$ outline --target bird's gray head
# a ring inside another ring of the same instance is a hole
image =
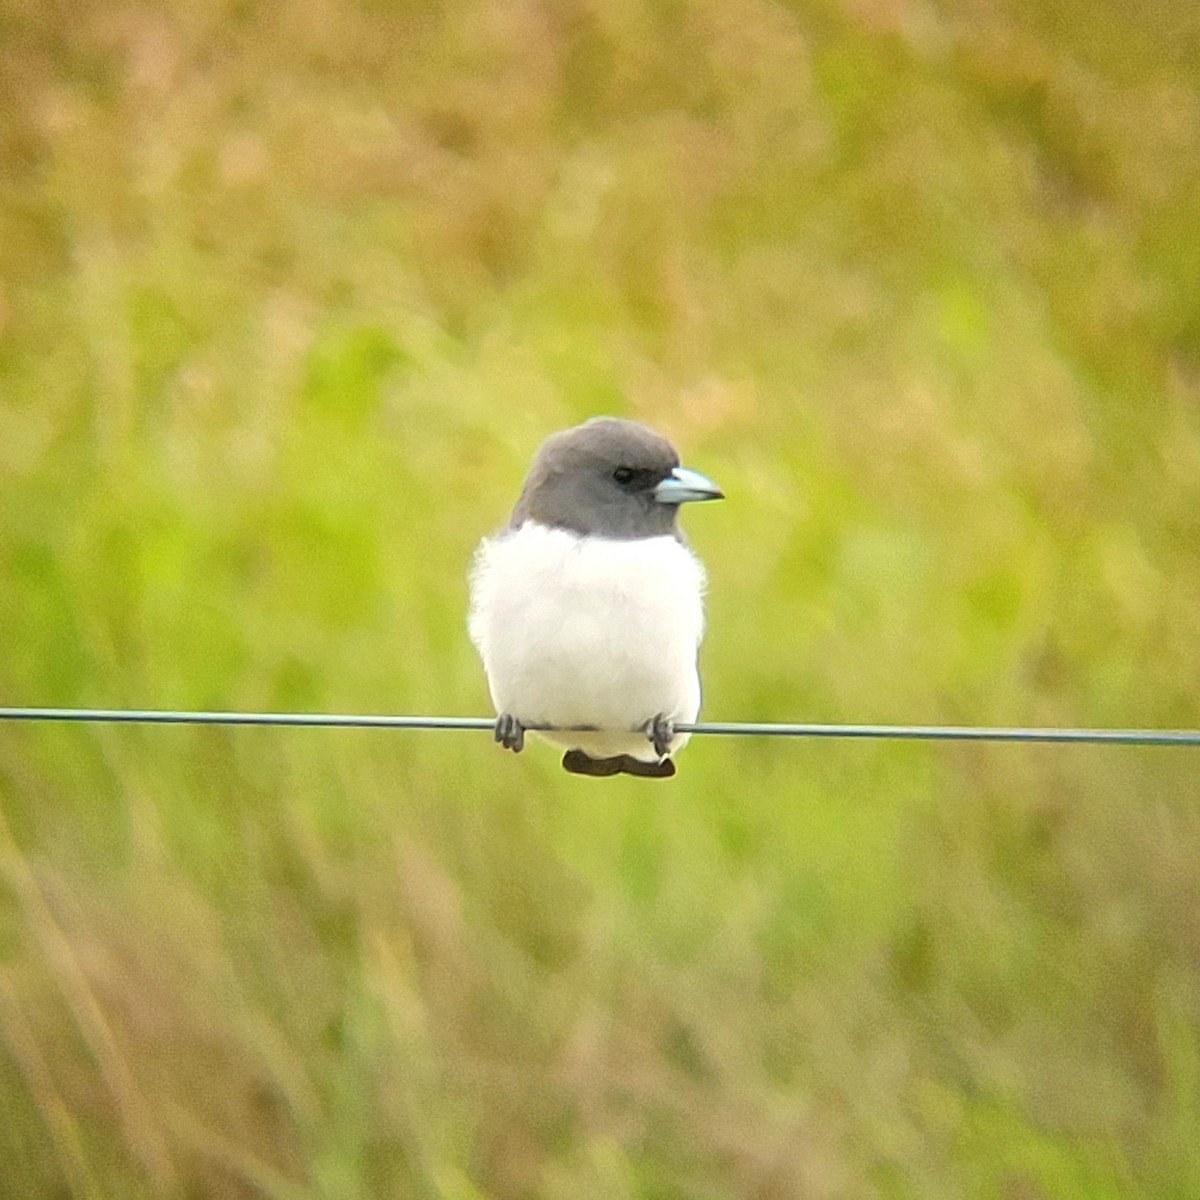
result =
[[[677,534],[677,512],[683,502],[723,498],[719,489],[706,478],[681,466],[677,453],[667,440],[638,422],[601,416],[551,436],[539,447],[509,524],[514,528],[529,520],[582,534],[614,538],[639,538]]]

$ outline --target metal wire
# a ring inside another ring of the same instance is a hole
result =
[[[1200,729],[1037,728],[852,724],[729,722],[700,722],[675,726],[678,732],[707,735],[874,739],[1200,746]],[[173,724],[241,726],[340,727],[492,731],[495,725],[495,718],[405,715],[194,711],[26,707],[0,707],[0,721]],[[549,730],[555,727],[528,725],[527,729]]]

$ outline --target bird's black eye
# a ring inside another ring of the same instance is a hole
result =
[[[613,479],[619,484],[623,486],[631,482],[634,476],[634,472],[631,468],[625,467],[618,467],[613,473]]]

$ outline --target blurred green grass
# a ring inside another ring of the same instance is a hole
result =
[[[477,538],[500,522],[544,433],[597,412],[623,412],[663,428],[731,497],[687,522],[711,575],[705,711],[714,718],[1175,725],[1200,722],[1200,22],[1182,0],[1127,10],[1072,3],[524,4],[86,4],[71,11],[10,0],[0,27],[0,687],[9,703],[483,713],[487,692],[463,628],[465,568]],[[1189,751],[694,741],[671,786],[571,780],[544,748],[507,760],[474,735],[253,730],[0,727],[0,1194],[24,1197],[736,1197],[1192,1197],[1200,1192],[1200,809]]]

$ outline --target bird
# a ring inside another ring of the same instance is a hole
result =
[[[521,752],[528,728],[565,750],[561,764],[569,773],[597,777],[623,774],[664,779],[675,775],[673,756],[689,739],[674,726],[695,722],[701,697],[697,658],[704,626],[705,569],[681,535],[677,516],[683,503],[723,499],[723,492],[705,476],[684,466],[671,443],[644,423],[603,415],[551,435],[539,446],[507,524],[479,544],[470,569],[469,635],[481,657],[496,712],[495,740],[508,751]]]

